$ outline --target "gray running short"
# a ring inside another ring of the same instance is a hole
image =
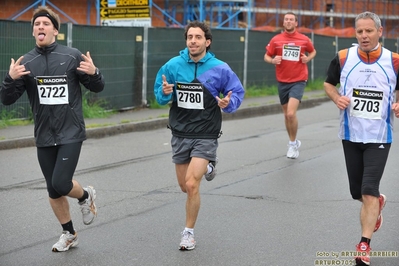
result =
[[[189,163],[192,157],[197,157],[209,160],[210,161],[216,161],[216,153],[218,146],[218,139],[194,139],[184,138],[172,136],[171,143],[173,154],[172,159],[174,164],[182,164]]]
[[[299,101],[302,99],[306,85],[306,81],[298,81],[300,82],[289,83],[285,83],[279,82],[278,85],[278,89],[280,101],[281,105],[284,105],[288,103],[290,97],[300,100]]]

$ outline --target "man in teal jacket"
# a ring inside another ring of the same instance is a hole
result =
[[[194,229],[200,206],[199,188],[202,177],[205,175],[206,180],[210,181],[217,175],[215,166],[217,162],[216,152],[221,131],[222,116],[221,111],[231,113],[237,110],[243,100],[245,91],[238,77],[226,63],[216,58],[214,54],[209,51],[212,40],[212,35],[208,25],[197,21],[188,23],[185,30],[186,48],[180,51],[180,55],[169,60],[166,64],[162,66],[157,75],[154,87],[154,91],[157,102],[162,105],[172,102],[169,114],[169,127],[173,133],[171,143],[173,154],[172,158],[175,166],[178,182],[182,191],[187,193],[186,210],[186,224],[181,237],[180,250],[191,250],[195,248]]]

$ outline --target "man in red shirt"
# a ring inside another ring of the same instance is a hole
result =
[[[299,157],[299,148],[302,144],[297,138],[298,122],[296,114],[299,104],[302,98],[308,77],[308,72],[307,63],[316,56],[316,51],[310,39],[306,36],[296,31],[298,24],[296,15],[291,12],[285,13],[283,25],[284,32],[274,36],[266,47],[266,52],[264,56],[265,62],[274,64],[276,68],[276,78],[278,82],[278,89],[280,101],[284,114],[286,128],[289,138],[287,157],[293,159]]]

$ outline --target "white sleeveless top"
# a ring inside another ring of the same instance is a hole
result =
[[[341,124],[340,122],[339,138],[353,142],[364,143],[392,143],[393,123],[394,115],[391,108],[395,100],[395,90],[397,78],[392,63],[392,53],[388,50],[382,47],[382,52],[379,59],[373,63],[368,64],[361,60],[356,47],[352,47],[348,49],[347,57],[341,71],[340,82],[340,94],[349,97],[351,101],[350,105],[345,109],[340,112]]]

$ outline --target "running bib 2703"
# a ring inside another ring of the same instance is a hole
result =
[[[351,99],[351,106],[350,115],[353,116],[368,119],[381,119],[381,108],[383,99],[383,95],[384,95],[382,91],[374,91],[359,89],[354,88]]]

